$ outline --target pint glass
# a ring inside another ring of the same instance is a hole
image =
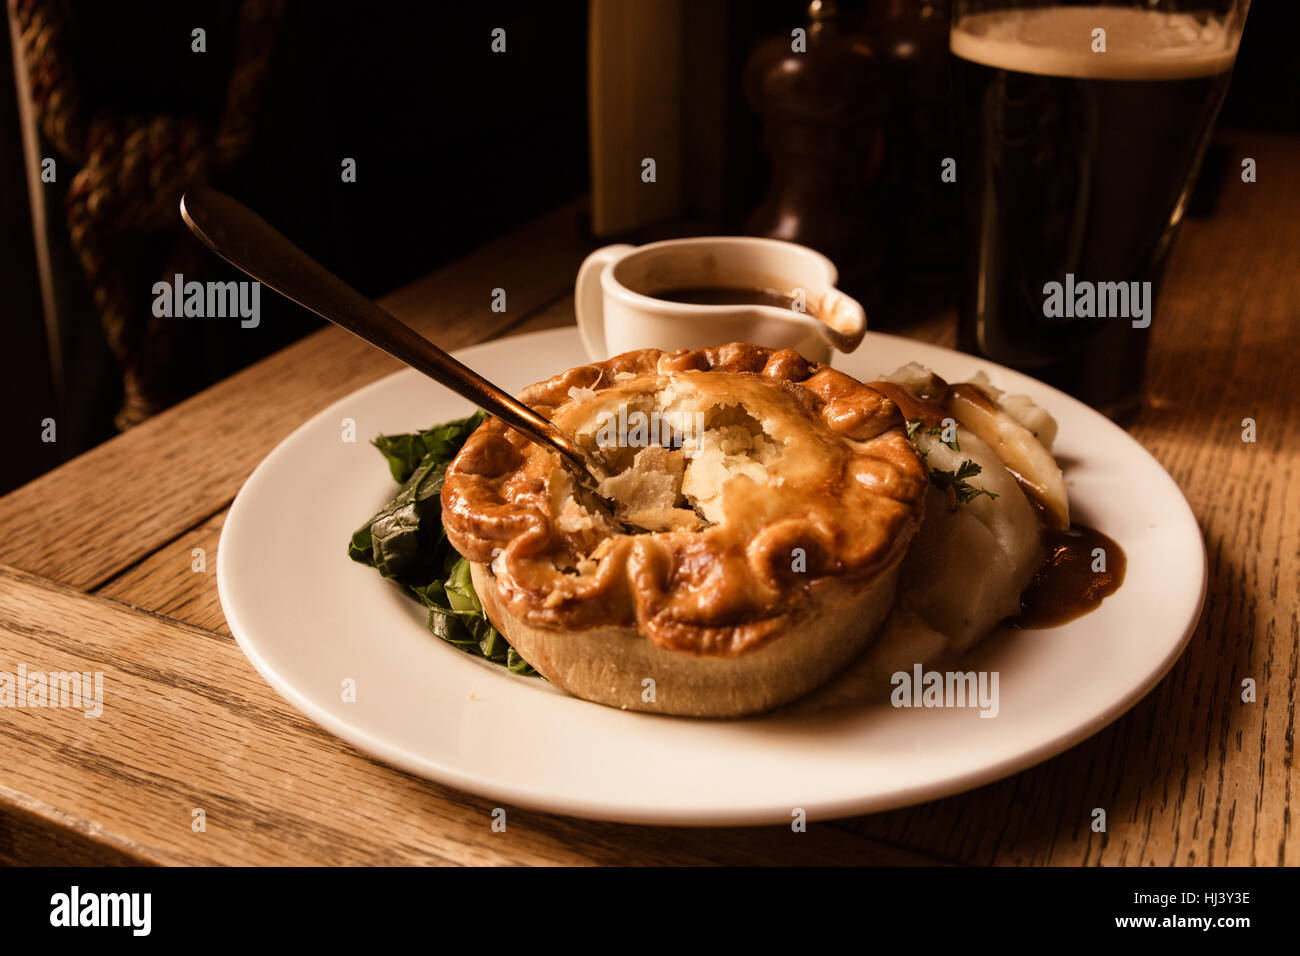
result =
[[[961,348],[1034,375],[1119,418],[1136,408],[1163,269],[1229,83],[1250,0],[1125,0],[1106,4],[1007,0],[955,0],[950,38],[960,144],[957,179],[962,195],[964,254],[959,333]]]

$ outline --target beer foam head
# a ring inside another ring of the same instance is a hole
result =
[[[996,11],[963,16],[950,33],[950,48],[955,56],[991,67],[1046,76],[1124,80],[1172,80],[1219,74],[1233,67],[1240,31],[1229,31],[1218,18],[1199,19],[1195,16],[1123,7],[1070,6]],[[1105,52],[1095,52],[1095,29],[1105,30]]]

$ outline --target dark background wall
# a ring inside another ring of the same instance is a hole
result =
[[[586,188],[586,4],[580,0],[556,3],[328,2],[291,0],[279,33],[253,139],[244,157],[212,184],[244,200],[317,259],[375,298]],[[56,445],[11,442],[0,466],[0,492],[113,435],[112,417],[120,402],[120,380],[68,243],[63,199],[76,164],[60,160],[59,181],[42,188],[55,255],[68,382],[78,401],[60,408],[43,362],[45,343],[9,43],[5,43],[0,66],[0,219],[9,252],[0,268],[5,299],[0,311],[10,347],[0,369],[0,398],[27,426],[49,415],[60,422]],[[69,40],[86,116],[106,107],[119,114],[177,113],[215,120],[224,101],[236,32],[238,4],[221,0],[178,3],[69,0]],[[252,330],[194,323],[178,354],[177,394],[193,392],[318,327],[316,318],[272,295],[264,295],[261,324]],[[152,249],[159,267],[133,283],[147,308],[170,235]],[[236,278],[224,265],[207,256],[202,280]],[[191,29],[206,29],[207,53],[191,52]],[[506,29],[507,53],[491,52],[491,30]],[[356,183],[341,182],[341,160],[356,159]]]

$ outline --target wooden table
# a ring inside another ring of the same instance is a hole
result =
[[[103,671],[107,701],[98,720],[69,709],[0,709],[0,862],[216,864],[489,863],[782,863],[1300,864],[1300,836],[1290,819],[1300,643],[1297,592],[1300,588],[1300,408],[1294,397],[1300,344],[1300,139],[1251,133],[1232,137],[1237,156],[1257,159],[1258,183],[1229,182],[1213,218],[1187,222],[1171,263],[1149,363],[1150,402],[1131,431],[1164,464],[1186,493],[1204,531],[1212,568],[1206,610],[1187,651],[1165,680],[1125,717],[1062,756],[980,790],[921,806],[808,828],[671,829],[598,823],[511,809],[506,833],[491,830],[491,802],[389,769],[312,725],[269,689],[239,651],[220,611],[213,569],[222,520],[241,483],[273,445],[324,406],[398,366],[345,332],[327,328],[0,499],[0,670]],[[576,204],[557,210],[388,297],[383,304],[448,349],[500,335],[572,323],[572,278],[585,251]],[[901,331],[950,345],[954,319],[946,315]],[[507,289],[509,312],[490,312],[491,289]],[[1107,809],[1108,832],[1089,830],[1094,807]],[[1257,421],[1258,442],[1242,442],[1242,419]],[[1257,684],[1255,702],[1242,702],[1242,681]],[[193,571],[195,548],[206,550],[206,572]],[[204,811],[205,830],[194,829],[195,809]]]

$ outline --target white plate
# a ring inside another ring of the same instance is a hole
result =
[[[587,817],[660,824],[788,824],[796,807],[812,818],[842,816],[914,804],[984,784],[1044,760],[1095,733],[1130,708],[1160,680],[1183,650],[1201,610],[1206,580],[1205,548],[1195,519],[1176,483],[1134,439],[1086,406],[1028,377],[957,352],[887,335],[869,334],[858,351],[835,364],[865,380],[916,360],[955,381],[985,369],[997,386],[1028,395],[1058,418],[1057,454],[1066,472],[1073,515],[1118,540],[1128,554],[1127,582],[1096,611],[1058,629],[1000,632],[968,656],[968,667],[999,672],[1000,714],[984,720],[972,709],[894,709],[884,702],[843,711],[710,721],[623,712],[576,699],[539,680],[519,677],[440,642],[425,629],[423,610],[346,553],[347,538],[396,490],[384,461],[367,440],[377,434],[417,430],[470,412],[469,404],[411,370],[378,381],[323,411],[282,442],[252,474],[232,506],[219,543],[218,582],[223,610],[244,653],[273,687],[313,721],[372,755],[408,771],[512,805]],[[512,391],[585,360],[575,329],[563,329],[506,339],[459,352],[464,362]],[[357,441],[344,442],[344,419],[355,420]],[[355,681],[356,702],[345,702],[343,686]]]

